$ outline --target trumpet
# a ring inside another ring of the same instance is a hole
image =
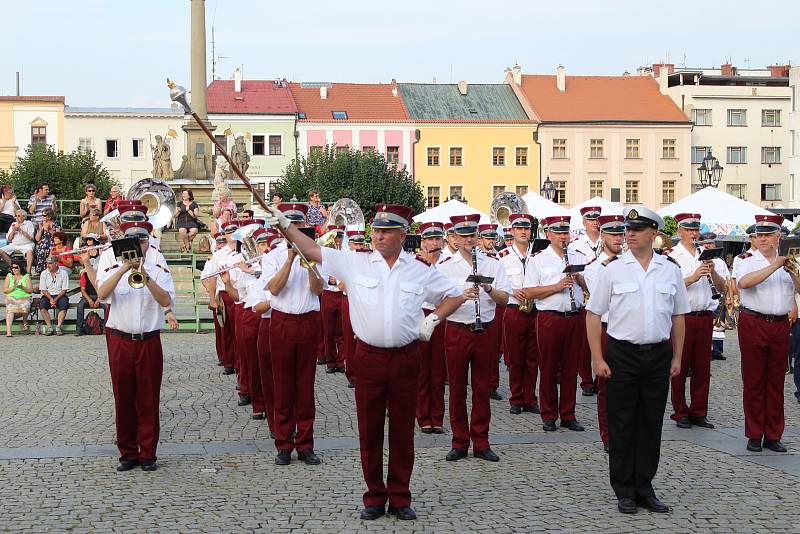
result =
[[[80,248],[66,251],[55,255],[58,257],[73,255],[78,255],[94,250],[104,250],[111,247],[110,242],[105,244],[97,245],[81,247]]]
[[[201,281],[213,278],[229,271],[238,266],[241,262],[229,265],[228,265],[214,272],[201,277]],[[261,260],[261,256],[258,256],[245,261],[244,262],[248,267],[255,264],[259,263]]]
[[[127,279],[129,286],[135,289],[141,289],[148,283],[149,278],[145,271],[143,265],[144,261],[144,257],[134,257],[130,254],[123,254],[123,259],[130,261],[135,262],[135,266],[130,273]]]

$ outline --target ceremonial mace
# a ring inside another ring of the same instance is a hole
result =
[[[267,212],[269,212],[269,207],[273,203],[267,203],[253,187],[251,183],[227,152],[215,138],[203,121],[192,108],[187,99],[187,91],[184,87],[177,85],[172,81],[167,78],[167,85],[170,90],[170,97],[172,101],[181,105],[185,113],[191,115],[212,143],[229,164],[230,167],[251,193],[256,202]],[[284,229],[283,230],[279,224],[277,230],[284,238],[289,245],[293,246],[299,257],[309,265],[309,269],[321,280],[323,279],[315,264],[308,260],[302,252],[289,237]]]

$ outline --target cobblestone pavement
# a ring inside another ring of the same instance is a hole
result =
[[[509,415],[506,402],[493,401],[492,444],[503,460],[497,465],[472,458],[454,463],[444,462],[450,436],[419,436],[412,490],[419,521],[406,523],[384,517],[370,524],[356,519],[364,489],[359,460],[353,393],[341,375],[317,374],[316,447],[324,463],[316,468],[295,463],[282,469],[273,464],[274,449],[264,422],[251,420],[249,409],[236,407],[235,381],[214,365],[213,335],[174,334],[163,337],[166,357],[162,393],[160,471],[117,473],[111,389],[103,337],[18,337],[3,340],[0,364],[0,532],[92,531],[325,532],[672,532],[800,532],[800,521],[796,515],[796,488],[800,480],[800,405],[795,401],[790,379],[786,383],[787,454],[746,453],[742,428],[740,367],[736,337],[730,334],[725,349],[728,361],[714,362],[709,416],[718,429],[679,430],[666,417],[661,466],[655,484],[660,497],[674,508],[670,514],[660,515],[642,511],[634,517],[618,514],[608,480],[607,461],[597,438],[595,398],[578,397],[578,417],[588,431],[543,433],[538,415]],[[504,372],[501,394],[509,394]]]

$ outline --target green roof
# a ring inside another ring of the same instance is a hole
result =
[[[468,84],[466,95],[461,95],[457,84],[433,84],[399,83],[399,90],[411,118],[416,120],[465,121],[524,121],[529,120],[526,114],[510,86],[506,84]]]

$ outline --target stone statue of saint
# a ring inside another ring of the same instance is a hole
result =
[[[241,169],[242,173],[246,175],[247,170],[249,166],[250,156],[247,151],[246,144],[244,136],[238,136],[235,141],[231,156],[234,163]]]
[[[213,179],[214,175],[214,168],[213,170],[214,162],[210,154],[206,153],[204,156],[204,167],[206,175],[205,178],[209,181]]]
[[[227,179],[228,180],[230,173],[230,169],[226,160],[221,156],[216,156],[216,169],[214,175],[214,190],[212,193],[212,200],[215,201],[219,198],[219,192],[222,190],[229,190]]]
[[[179,169],[174,173],[175,178],[189,178],[188,173],[190,172],[188,166],[188,156],[183,154],[181,165]]]
[[[151,147],[153,154],[153,169],[152,173],[153,177],[163,180],[169,180],[173,179],[174,175],[171,163],[171,154],[169,146],[159,134],[155,136],[156,143],[155,147]]]

